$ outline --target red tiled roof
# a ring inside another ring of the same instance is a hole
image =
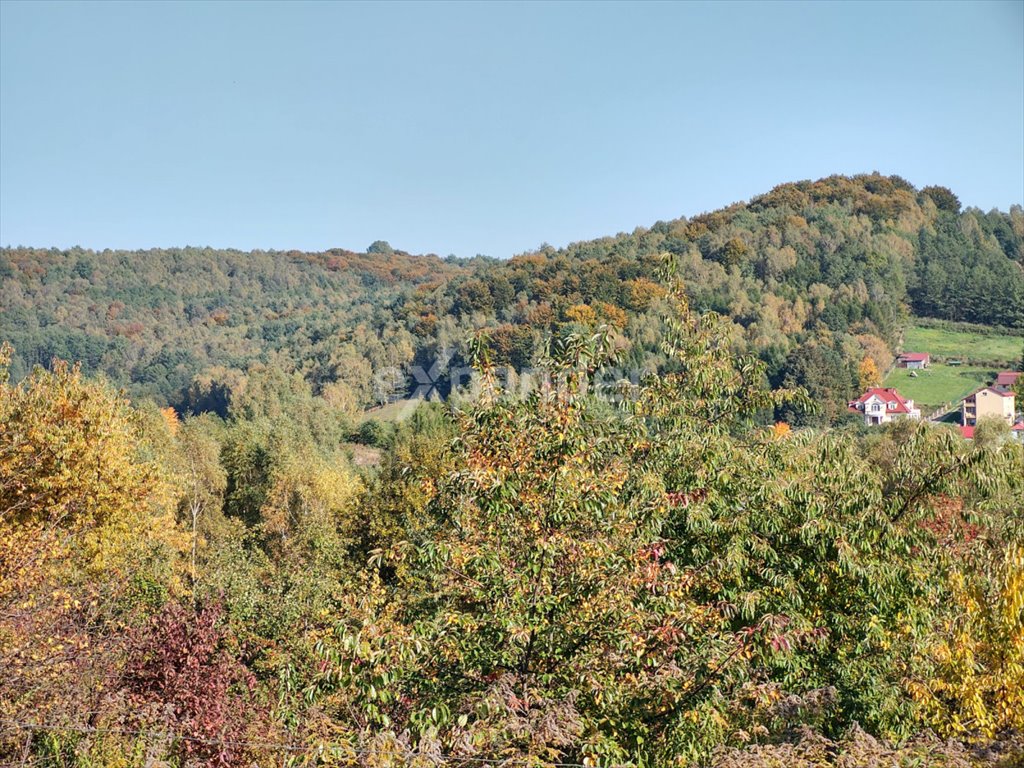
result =
[[[975,427],[973,426],[961,426],[959,427],[962,437],[965,439],[973,439]]]
[[[886,403],[888,412],[895,413],[910,413],[910,407],[905,399],[893,388],[879,388],[869,388],[861,397],[849,404],[850,410],[859,412],[862,410],[856,407],[857,403],[863,405],[868,400],[873,397],[877,397],[881,400]],[[889,404],[894,404],[895,408],[889,408]]]
[[[900,355],[900,360],[909,362],[916,361],[930,361],[930,353],[921,353],[907,352]]]
[[[998,373],[995,382],[995,386],[1013,387],[1016,381],[1022,374],[1021,372],[1007,371]]]
[[[975,399],[978,394],[985,391],[990,391],[1002,397],[1014,397],[1015,393],[1007,388],[999,386],[990,386],[988,387],[983,387],[977,390],[966,397],[965,400],[970,400]]]

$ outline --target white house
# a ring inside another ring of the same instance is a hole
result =
[[[863,415],[865,425],[872,426],[883,424],[898,419],[920,419],[921,415],[920,410],[914,406],[914,401],[905,399],[893,388],[869,388],[860,398],[849,403],[849,411]]]

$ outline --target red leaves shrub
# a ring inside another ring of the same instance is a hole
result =
[[[707,489],[697,489],[689,493],[680,491],[674,492],[667,492],[666,497],[670,506],[675,507],[687,507],[692,504],[702,502],[707,496]]]
[[[230,649],[232,638],[222,622],[223,606],[216,603],[197,611],[173,602],[168,604],[142,628],[132,633],[129,639],[129,654],[123,681],[124,690],[140,711],[156,711],[179,740],[178,752],[184,757],[203,760],[206,764],[235,765],[245,760],[244,744],[261,713],[251,702],[256,680]]]
[[[963,500],[939,494],[932,501],[932,514],[919,522],[920,526],[930,532],[941,546],[962,554],[966,552],[983,532],[981,526],[971,522],[965,517]]]

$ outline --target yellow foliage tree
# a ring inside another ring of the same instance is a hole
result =
[[[627,307],[635,311],[645,311],[652,302],[664,298],[667,294],[665,287],[658,283],[642,277],[627,281],[626,288],[625,302]]]
[[[620,308],[606,302],[598,302],[596,308],[602,320],[609,325],[621,330],[626,327],[628,320],[626,312]]]
[[[301,461],[294,457],[289,457],[277,470],[265,502],[260,511],[263,532],[272,539],[286,540],[300,532],[306,533],[320,529],[344,534],[353,528],[352,512],[363,484],[343,467],[329,463],[320,458],[307,458]]]
[[[104,638],[114,635],[130,607],[177,588],[175,561],[185,542],[175,524],[171,488],[140,436],[138,414],[120,397],[105,386],[84,381],[78,368],[55,361],[52,371],[37,369],[22,384],[10,386],[5,372],[11,349],[0,349],[0,670],[0,715],[84,712],[111,666]]]
[[[177,435],[180,428],[181,423],[177,413],[173,407],[168,406],[159,410],[169,431],[173,435]]]
[[[862,352],[862,357],[870,357],[874,362],[877,368],[881,371],[887,370],[894,363],[894,356],[887,342],[878,336],[873,334],[863,333],[865,334],[858,334],[855,338]]]
[[[942,632],[941,640],[932,647],[930,654],[935,666],[934,679],[911,685],[911,692],[923,706],[929,725],[944,735],[955,736],[979,735],[990,738],[999,733],[1024,730],[1024,546],[1012,543],[1006,550],[989,584],[972,583],[960,572],[953,575],[953,594],[956,607]]]
[[[869,356],[865,356],[860,363],[858,368],[859,386],[862,391],[872,387],[878,387],[881,383],[881,377],[874,359]]]
[[[589,326],[595,325],[597,321],[597,313],[591,306],[584,304],[578,304],[570,307],[565,311],[565,319],[569,322],[574,322]]]

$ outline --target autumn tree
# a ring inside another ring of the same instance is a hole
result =
[[[594,326],[597,322],[597,313],[590,305],[581,304],[570,306],[565,312],[565,318],[567,322],[577,323],[586,326]]]
[[[224,495],[227,485],[227,476],[220,462],[221,443],[212,434],[215,430],[211,418],[192,417],[180,425],[175,436],[180,451],[178,467],[178,487],[182,493],[179,503],[179,517],[190,533],[190,576],[194,590],[199,577],[197,561],[201,548],[208,546],[210,536],[224,529],[222,509]]]
[[[940,211],[955,214],[960,212],[961,204],[959,199],[951,190],[946,187],[934,185],[922,188],[921,195],[930,199]]]
[[[881,378],[873,357],[865,356],[860,363],[858,367],[858,382],[860,391],[864,391],[872,387],[878,387],[881,383]]]
[[[946,735],[994,737],[1000,732],[1024,730],[1024,548],[1016,541],[1001,549],[995,557],[978,552],[977,556],[989,567],[975,571],[957,567],[950,576],[954,609],[931,639],[928,650],[936,669],[928,679],[915,681],[910,691],[924,706],[928,723]]]
[[[721,317],[691,314],[678,290],[664,346],[676,369],[624,390],[619,412],[590,396],[589,373],[607,357],[607,337],[568,335],[553,342],[547,363],[550,385],[522,399],[486,385],[479,401],[462,416],[452,472],[427,488],[429,528],[414,532],[420,542],[378,557],[416,558],[389,590],[372,578],[375,609],[356,622],[350,613],[320,645],[326,667],[313,695],[346,696],[373,739],[410,731],[406,757],[432,747],[471,759],[663,763],[702,759],[716,745],[811,722],[831,733],[860,721],[878,733],[903,739],[921,725],[921,708],[908,694],[907,681],[930,674],[925,643],[946,610],[942,549],[930,523],[936,497],[990,498],[1009,473],[988,450],[971,451],[954,435],[913,424],[887,435],[864,456],[855,442],[757,426],[764,415],[787,403],[801,406],[805,395],[765,389],[763,364],[734,354]]]
[[[19,385],[0,382],[0,667],[0,709],[7,718],[44,718],[78,725],[95,710],[118,663],[122,624],[134,614],[180,590],[178,558],[186,542],[174,522],[173,497],[165,472],[150,457],[137,415],[122,397],[105,386],[86,381],[78,369],[55,360],[51,372],[38,368]],[[11,351],[5,348],[0,368],[5,366]]]
[[[225,623],[223,605],[212,603],[195,610],[170,601],[151,616],[149,621],[129,632],[125,664],[117,683],[130,708],[130,717],[137,728],[149,730],[148,751],[187,764],[201,763],[228,767],[250,765],[256,760],[270,758],[249,745],[270,742],[266,709],[255,701],[256,678],[238,659],[237,641]],[[161,729],[171,736],[159,739]]]

